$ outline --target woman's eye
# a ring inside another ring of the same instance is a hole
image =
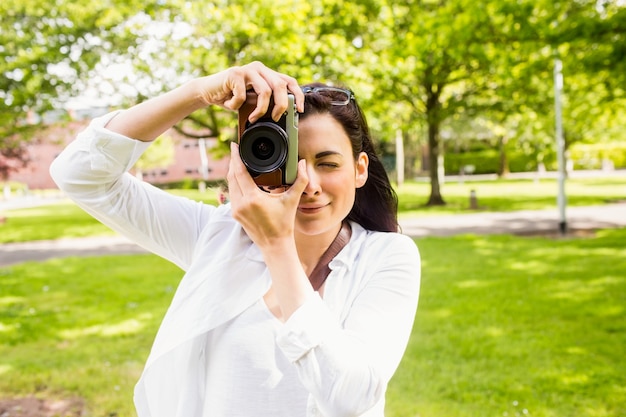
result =
[[[320,163],[319,166],[330,168],[337,168],[339,165],[335,163],[327,162],[322,162],[324,163]]]

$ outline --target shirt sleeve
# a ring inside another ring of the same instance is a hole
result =
[[[194,246],[201,231],[214,207],[170,194],[138,179],[128,172],[150,143],[135,140],[108,130],[104,127],[118,112],[113,112],[93,120],[90,124],[51,164],[50,173],[59,188],[80,207],[104,224],[150,251],[169,260],[185,270],[190,264]]]
[[[389,381],[397,368],[403,355],[411,333],[419,296],[420,266],[419,252],[414,242],[406,236],[396,235],[393,240],[377,247],[371,247],[360,255],[359,262],[368,264],[355,267],[358,271],[366,271],[358,294],[349,307],[347,318],[342,323],[329,309],[318,295],[311,298],[287,320],[278,338],[278,344],[285,355],[296,367],[301,380],[315,400],[317,406],[324,415],[341,416],[359,416],[378,403],[384,395]]]

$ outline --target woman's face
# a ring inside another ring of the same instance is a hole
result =
[[[296,231],[306,235],[317,235],[325,233],[336,234],[342,221],[349,213],[355,201],[355,189],[364,185],[367,179],[368,156],[362,152],[356,161],[353,156],[350,141],[341,124],[328,114],[311,115],[299,122],[299,159],[306,159],[309,182],[301,197],[296,218]]]

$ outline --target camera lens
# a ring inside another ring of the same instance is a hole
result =
[[[271,139],[263,137],[258,137],[252,145],[252,152],[254,156],[258,159],[263,160],[267,160],[273,155],[275,150],[275,146]]]
[[[257,122],[244,131],[240,139],[239,147],[242,160],[253,176],[275,171],[285,164],[288,151],[288,141],[287,134],[281,127],[274,123],[266,122]]]

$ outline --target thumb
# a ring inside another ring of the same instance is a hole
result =
[[[225,86],[227,90],[230,90],[231,97],[226,99],[223,104],[225,108],[232,110],[237,110],[243,105],[247,98],[245,84],[242,80],[237,80],[229,81],[229,85]]]
[[[288,189],[289,194],[295,194],[299,198],[306,188],[309,182],[306,165],[306,159],[302,159],[298,161],[298,166],[296,179],[294,183],[290,186],[289,191]]]

